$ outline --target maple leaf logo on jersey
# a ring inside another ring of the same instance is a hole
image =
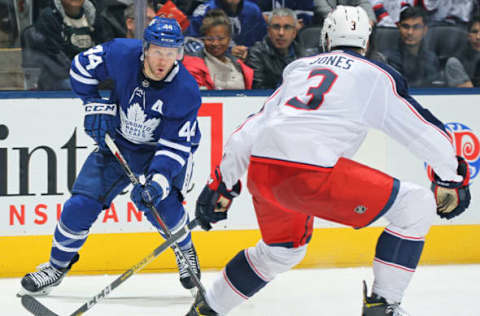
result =
[[[124,137],[130,141],[134,143],[143,143],[148,142],[153,140],[153,133],[160,122],[160,118],[155,118],[147,119],[147,116],[142,109],[139,103],[135,103],[127,109],[127,115],[122,109],[120,113],[121,123],[121,132]]]

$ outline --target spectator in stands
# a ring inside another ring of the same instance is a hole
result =
[[[397,27],[399,20],[401,11],[409,7],[417,6],[422,8],[428,13],[430,13],[437,9],[439,1],[429,1],[407,0],[397,1],[399,0],[369,0],[373,8],[376,18],[377,26],[393,27]]]
[[[54,0],[51,7],[44,9],[34,25],[37,32],[41,34],[44,40],[37,43],[32,43],[33,48],[40,51],[45,55],[42,59],[41,72],[38,83],[38,89],[45,90],[70,89],[69,78],[68,74],[73,57],[80,52],[92,47],[96,44],[107,41],[111,39],[111,34],[105,31],[103,18],[97,13],[96,8],[90,0]]]
[[[277,8],[288,8],[294,11],[297,15],[297,19],[298,23],[297,32],[304,26],[312,25],[313,13],[313,0],[284,0],[280,1],[264,0],[254,0],[258,5],[263,13],[267,21],[272,11]]]
[[[462,50],[455,56],[448,59],[446,64],[445,73],[448,85],[452,87],[480,87],[480,16],[474,16],[468,26],[468,44],[466,48]]]
[[[125,20],[126,34],[125,38],[135,38],[135,4],[133,3],[128,6],[127,7],[124,12]],[[152,3],[149,1],[147,4],[145,16],[145,24],[147,25],[152,21],[155,16],[155,12]]]
[[[253,46],[256,41],[260,41],[266,34],[266,24],[261,11],[256,3],[246,0],[210,0],[204,4],[199,5],[195,10],[190,20],[191,24],[185,35],[197,37],[201,37],[200,28],[204,17],[207,12],[215,8],[219,8],[225,11],[229,17],[233,28],[232,35],[233,42],[231,51],[232,55],[242,59],[246,58],[248,51],[248,47]]]
[[[173,0],[172,2],[174,3],[176,7],[180,10],[187,16],[191,16],[192,14],[194,9],[201,3],[206,2],[203,0]],[[161,5],[163,5],[172,0],[154,0],[156,10],[160,9]]]
[[[253,75],[253,70],[244,64],[242,60],[232,55],[228,52],[229,44],[231,40],[231,26],[229,18],[223,10],[219,9],[213,9],[208,12],[204,18],[200,30],[204,44],[204,49],[195,56],[185,55],[183,63],[187,69],[194,77],[201,88],[221,90],[226,89],[252,89]]]
[[[372,6],[369,0],[314,0],[314,18],[315,24],[323,25],[323,21],[328,14],[335,9],[337,5],[356,6],[360,6],[366,11],[369,18],[371,22],[371,25],[375,24],[376,18],[372,8]]]
[[[426,1],[432,3],[431,7],[432,13],[431,17],[431,21],[433,25],[456,25],[467,29],[468,22],[469,22],[474,12],[475,7],[474,0],[443,0],[441,1]]]
[[[281,84],[283,68],[298,57],[298,49],[295,39],[297,32],[297,17],[294,11],[287,8],[273,9],[268,21],[268,32],[262,41],[256,43],[249,51],[246,63],[254,69],[253,89],[275,89]]]
[[[424,10],[418,7],[409,7],[401,12],[399,23],[400,41],[398,50],[386,50],[384,53],[387,59],[388,64],[392,66],[404,76],[411,87],[429,87],[436,86],[439,82],[441,78],[440,66],[439,61],[435,53],[426,48],[423,40],[427,32],[428,28],[426,24],[426,14]]]
[[[97,2],[97,12],[100,9],[98,5],[100,3],[104,4],[101,13],[105,23],[105,25],[109,32],[111,32],[113,38],[121,38],[126,37],[125,12],[128,5],[133,3],[133,0],[108,0],[108,5],[105,1]]]
[[[9,47],[13,47],[15,43],[18,38],[18,31],[17,24],[15,16],[15,10],[12,2],[6,1],[0,1],[0,48]]]

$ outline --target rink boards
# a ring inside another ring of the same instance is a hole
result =
[[[48,259],[52,233],[64,202],[69,197],[69,190],[84,160],[93,147],[93,142],[83,132],[81,103],[70,94],[42,94],[2,93],[0,97],[0,246],[0,276],[18,276]],[[468,212],[456,219],[447,222],[438,218],[428,237],[422,259],[423,264],[480,263],[480,217],[476,178],[479,168],[480,144],[478,136],[480,132],[480,95],[453,89],[451,94],[438,95],[429,90],[414,96],[445,123],[453,138],[457,149],[471,164],[473,177],[471,188],[472,202]],[[142,214],[136,210],[126,193],[117,198],[109,209],[100,215],[85,246],[80,253],[82,258],[73,271],[77,273],[103,273],[124,271],[150,253],[162,241]],[[199,125],[203,135],[200,147],[195,156],[194,188],[186,197],[186,209],[193,215],[195,200],[207,179],[210,170],[221,158],[223,145],[232,131],[250,114],[259,110],[268,95],[250,95],[218,92],[203,96],[203,104],[199,114]],[[376,238],[381,233],[384,222],[380,221],[367,228],[356,230],[318,220],[315,224],[316,229],[306,257],[300,267],[325,266],[351,266],[368,265],[373,257]],[[234,202],[227,221],[217,224],[213,231],[205,232],[197,230],[193,233],[202,267],[206,269],[219,269],[239,250],[254,245],[260,237],[249,193],[245,191]],[[355,158],[360,161],[399,178],[428,186],[424,163],[411,155],[405,148],[376,131],[371,131]],[[175,268],[174,257],[169,250],[147,267],[144,271],[165,271]]]

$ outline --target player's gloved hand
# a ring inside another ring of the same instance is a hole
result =
[[[138,184],[133,187],[130,197],[140,211],[145,212],[150,211],[150,206],[154,205],[162,200],[168,196],[168,187],[162,187],[161,183],[166,181],[162,181],[162,178],[165,179],[162,175],[157,174],[147,177],[147,180],[145,184]]]
[[[107,100],[101,99],[92,99],[84,105],[85,112],[84,121],[84,127],[85,131],[91,138],[95,140],[101,150],[106,150],[107,148],[105,141],[105,134],[109,133],[110,136],[114,137],[115,129],[115,118],[117,109],[117,105],[111,103]]]
[[[219,167],[217,167],[212,173],[211,177],[208,183],[204,188],[198,198],[196,204],[196,217],[200,222],[202,229],[209,231],[212,227],[210,224],[227,218],[227,212],[231,205],[233,199],[241,193],[241,182],[239,181],[233,186],[231,190],[227,190],[225,184],[222,179]]]
[[[458,164],[457,173],[463,177],[463,181],[459,182],[441,180],[437,175],[433,173],[433,180],[431,186],[431,188],[435,196],[437,207],[437,214],[442,218],[450,219],[464,212],[468,207],[470,203],[471,197],[469,190],[469,185],[470,173],[468,163],[461,157],[457,156]]]

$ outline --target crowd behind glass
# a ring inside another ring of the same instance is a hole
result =
[[[360,6],[366,10],[373,28],[367,58],[389,64],[406,78],[410,87],[456,87],[467,88],[480,86],[480,0],[360,0],[356,1],[308,0],[294,1],[284,0],[61,0],[0,0],[0,90],[70,90],[69,67],[76,54],[117,37],[138,38],[141,33],[134,31],[158,16],[172,17],[178,21],[185,35],[185,53],[183,63],[197,81],[201,89],[213,89],[217,90],[274,89],[281,84],[281,75],[284,67],[295,59],[314,55],[323,52],[319,39],[324,18],[338,4]],[[105,82],[105,87],[114,83]]]

